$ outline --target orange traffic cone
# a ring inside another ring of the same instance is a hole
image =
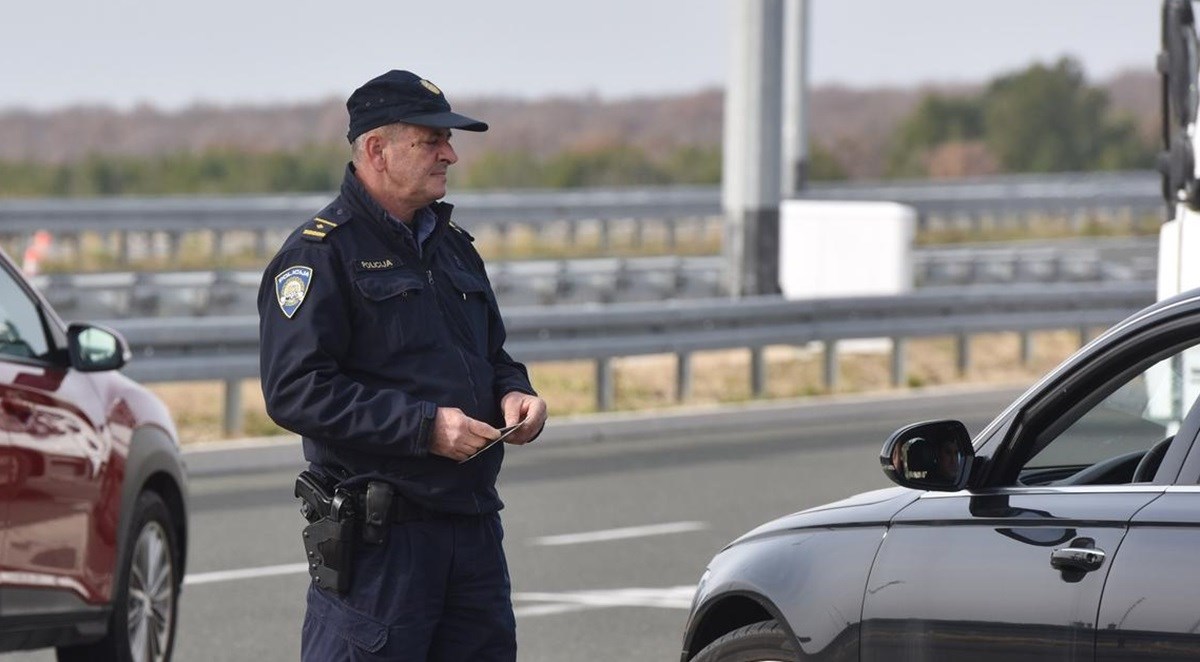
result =
[[[33,235],[32,240],[24,252],[22,262],[22,271],[29,276],[37,275],[40,270],[40,264],[41,260],[49,250],[52,242],[52,236],[48,231],[40,230]]]

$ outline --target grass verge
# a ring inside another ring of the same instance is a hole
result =
[[[1011,333],[978,334],[971,339],[972,363],[966,374],[958,375],[955,337],[938,337],[909,340],[906,350],[907,369],[902,388],[957,384],[1028,384],[1073,352],[1079,345],[1078,331],[1053,331],[1032,334],[1032,355],[1028,364],[1022,363],[1019,335]],[[615,408],[623,411],[668,409],[676,406],[736,403],[752,400],[749,350],[722,350],[696,353],[692,357],[693,385],[690,396],[679,400],[676,383],[676,358],[672,355],[629,357],[614,360]],[[823,382],[823,354],[819,346],[775,346],[766,348],[766,398],[780,399],[840,393],[886,392],[891,390],[890,353],[879,351],[840,351],[837,387],[830,389]],[[219,382],[148,384],[173,412],[184,444],[222,439],[223,385]],[[547,401],[552,417],[596,412],[595,370],[592,361],[537,362],[529,366],[534,385]],[[244,428],[239,438],[286,434],[267,417],[257,381],[241,382]]]

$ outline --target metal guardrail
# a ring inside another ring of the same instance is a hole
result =
[[[213,257],[249,248],[257,255],[267,255],[285,235],[328,204],[334,193],[316,195],[127,197],[107,198],[0,200],[0,236],[18,240],[44,229],[74,250],[82,235],[103,236],[121,265],[129,262],[132,240],[140,238],[144,251],[163,251],[169,259],[177,256],[185,236],[206,235]],[[582,225],[594,225],[601,250],[608,247],[610,238],[620,224],[631,224],[636,246],[650,224],[660,229],[666,249],[673,252],[679,232],[706,235],[720,230],[720,191],[712,187],[673,187],[652,189],[616,189],[612,190],[456,192],[448,200],[455,204],[454,220],[474,233],[495,233],[502,247],[506,246],[512,231],[522,226],[536,233],[561,232],[567,245],[573,245]],[[161,242],[151,235],[162,235]]]
[[[562,260],[498,261],[489,264],[489,275],[503,309],[517,306],[650,301],[711,298],[723,295],[721,277],[724,261],[717,256],[661,256],[644,258],[609,258]],[[917,287],[997,284],[1152,280],[1156,271],[1157,241],[1152,237],[1140,239],[1102,239],[982,245],[924,247],[913,250],[913,277]],[[256,271],[196,271],[192,272],[120,272],[42,275],[32,279],[63,317],[75,319],[174,316],[220,316],[253,314],[261,274]]]
[[[1138,213],[1163,211],[1165,207],[1161,194],[1161,175],[1156,171],[1141,171],[1028,174],[977,177],[948,180],[920,180],[830,183],[813,186],[804,197],[818,199],[849,200],[889,200],[912,206],[923,216],[979,215],[985,214],[998,216],[1034,212],[1068,213],[1085,210],[1128,208]]]
[[[640,258],[602,258],[563,260],[496,261],[488,265],[489,276],[500,303],[506,308],[518,306],[708,298],[722,296],[721,276],[723,261],[717,256],[660,256]],[[260,271],[223,271],[73,273],[38,275],[31,279],[63,317],[74,319],[173,316],[224,316],[256,313],[256,295],[262,275]]]
[[[765,392],[765,346],[816,343],[824,345],[824,381],[828,388],[838,383],[838,342],[858,338],[887,338],[892,340],[891,381],[900,386],[906,378],[905,343],[908,338],[949,335],[958,337],[958,367],[965,372],[970,366],[970,335],[985,332],[1016,332],[1022,335],[1022,357],[1028,360],[1031,331],[1068,328],[1080,330],[1081,338],[1097,327],[1107,327],[1154,300],[1153,282],[1016,286],[929,291],[894,297],[864,297],[795,301],[772,297],[513,309],[507,314],[508,350],[522,361],[589,360],[595,364],[597,409],[610,410],[615,399],[612,361],[619,357],[667,353],[677,355],[677,394],[686,398],[691,388],[691,353],[703,350],[749,348],[751,352],[751,390],[757,398]],[[230,434],[240,429],[239,381],[258,377],[258,328],[256,315],[219,318],[118,319],[108,322],[124,334],[136,354],[125,373],[145,382],[220,380],[225,382],[225,428]]]
[[[213,255],[248,248],[260,256],[268,253],[285,233],[322,208],[333,196],[308,194],[259,196],[0,200],[0,235],[16,242],[38,230],[46,230],[70,244],[82,234],[102,235],[112,242],[120,264],[129,259],[131,235],[143,235],[142,244],[164,244],[163,250],[172,258],[178,254],[181,238],[199,233],[210,235]],[[1163,210],[1158,173],[1151,171],[1009,175],[946,181],[814,182],[802,197],[813,199],[891,200],[915,207],[920,227],[959,227],[967,229],[1000,225],[1028,225],[1030,215],[1074,215],[1102,212],[1130,217]],[[537,234],[561,231],[572,245],[581,226],[594,223],[603,250],[620,224],[629,224],[637,246],[650,225],[659,230],[668,251],[673,250],[680,232],[718,232],[722,223],[721,195],[718,187],[674,187],[654,189],[543,191],[455,192],[450,199],[456,204],[455,219],[474,233],[496,233],[503,250],[513,230],[521,226]],[[162,242],[147,240],[144,235],[163,234]],[[248,246],[240,235],[252,236]]]
[[[27,233],[42,229],[61,235],[82,231],[166,231],[185,232],[201,228],[214,231],[274,229],[292,230],[328,204],[335,193],[297,194],[250,196],[194,196],[0,200],[0,224],[5,232]],[[678,217],[719,215],[721,197],[716,187],[673,187],[652,189],[588,189],[557,191],[456,192],[447,200],[455,203],[455,218],[468,226],[520,223],[663,217],[666,210]]]
[[[1153,236],[1132,238],[1098,238],[961,245],[948,244],[914,249],[913,277],[916,286],[976,285],[1010,283],[1036,283],[1153,280],[1157,275],[1158,238]]]

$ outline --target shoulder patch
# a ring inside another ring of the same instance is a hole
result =
[[[275,286],[278,303],[282,312],[288,319],[292,318],[305,299],[312,281],[313,269],[307,266],[295,265],[286,268],[275,276]]]
[[[460,226],[452,221],[448,222],[449,227],[466,237],[469,241],[474,242],[475,238],[468,232]]]

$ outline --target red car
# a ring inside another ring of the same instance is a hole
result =
[[[6,256],[0,253],[0,651],[57,646],[58,660],[117,661],[169,661],[185,559],[187,528],[186,477],[175,428],[166,407],[152,394],[118,372],[131,355],[123,337],[102,327],[78,323],[64,324]]]

